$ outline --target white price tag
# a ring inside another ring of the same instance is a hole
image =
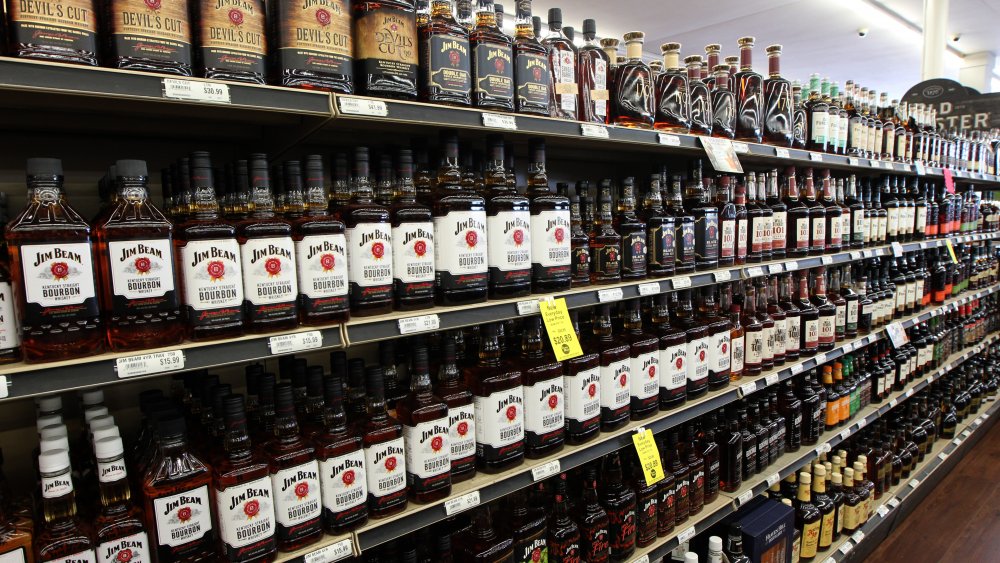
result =
[[[848,164],[852,166],[858,166],[859,164],[859,159],[856,157],[848,157]]]
[[[842,554],[847,555],[853,549],[853,545],[850,541],[846,541],[840,545],[838,549]]]
[[[817,162],[822,162],[823,160],[823,154],[821,153],[811,152],[809,153],[810,161]]]
[[[535,467],[531,470],[533,481],[538,481],[559,473],[561,468],[560,461],[558,460],[553,460],[542,465]]]
[[[878,513],[880,517],[884,518],[885,516],[889,514],[890,510],[888,507],[884,505],[880,505],[877,509],[877,513]]]
[[[690,288],[692,285],[692,281],[690,277],[686,276],[677,276],[672,278],[671,277],[672,288],[676,290]]]
[[[921,249],[926,249],[930,248],[930,243],[924,242],[919,244]]]
[[[777,483],[781,480],[779,473],[773,473],[767,477],[766,482],[769,488],[770,487]]]
[[[754,495],[752,490],[747,490],[739,495],[736,499],[737,503],[736,502],[737,507],[744,505],[752,499]]]
[[[896,407],[898,403],[898,400],[894,398],[895,399],[890,400],[889,405],[890,409]]]
[[[869,164],[871,168],[878,168],[880,167],[880,163],[878,160],[874,159],[869,159]]]
[[[915,393],[915,389],[912,388],[907,390],[906,395],[907,398],[912,397]]]
[[[607,127],[601,125],[587,124],[581,124],[581,132],[582,136],[595,138],[608,139],[609,137],[609,132]]]
[[[918,479],[911,479],[908,484],[910,488],[915,488],[919,486],[920,482]]]
[[[739,390],[739,394],[740,398],[748,396],[756,391],[756,381],[752,381],[747,383],[740,385]]]
[[[539,312],[539,304],[537,300],[527,300],[525,301],[521,301],[517,303],[517,308],[519,316],[538,314]]]
[[[457,513],[470,509],[479,505],[480,503],[480,495],[479,491],[473,491],[471,492],[456,498],[448,500],[444,504],[445,511],[447,516],[451,516]]]
[[[964,430],[961,434],[962,437],[967,437],[972,433],[968,430]]]
[[[765,386],[770,386],[779,383],[779,373],[771,373],[766,376],[764,380],[765,382]]]
[[[760,277],[764,275],[763,267],[757,266],[755,267],[750,267],[745,269],[744,271],[747,278],[751,278]]]
[[[915,166],[915,172],[919,175],[921,176],[926,175],[926,168],[924,164],[922,163],[916,163]]]
[[[886,326],[886,330],[894,347],[898,349],[905,345],[909,342],[908,337],[903,326],[899,323],[893,323]]]
[[[857,530],[851,537],[851,541],[852,539],[855,543],[859,543],[864,540],[865,536],[865,535],[862,530]]]
[[[322,347],[323,339],[321,331],[312,331],[282,335],[269,338],[269,347],[272,355],[285,354],[318,348]]]
[[[388,107],[385,101],[352,97],[345,97],[337,96],[341,113],[352,115],[383,117],[388,116]]]
[[[672,146],[676,147],[681,145],[681,140],[679,136],[670,134],[658,133],[658,143],[662,145],[668,146]]]
[[[0,399],[7,398],[9,395],[9,390],[7,378],[6,376],[0,376]]]
[[[115,370],[118,378],[122,379],[132,377],[181,370],[185,365],[185,355],[180,349],[166,352],[162,352],[118,358],[116,362]],[[6,397],[7,391],[6,381],[4,379],[1,392],[2,397]]]
[[[946,460],[948,458],[948,454],[944,452],[942,452],[938,454],[938,458],[942,461]]]
[[[420,316],[407,318],[398,320],[398,324],[401,335],[437,330],[440,326],[440,320],[437,314],[429,314]]]
[[[953,443],[953,444],[957,446],[961,444],[962,443],[962,439],[960,438],[956,438],[952,441]]]
[[[855,251],[850,253],[850,256],[852,260],[858,260],[862,259],[864,255],[862,251]]]
[[[731,270],[725,270],[719,271],[714,273],[713,275],[716,283],[719,283],[729,281],[732,279]]]
[[[345,539],[335,543],[313,551],[303,556],[304,563],[329,563],[343,559],[353,555],[353,547],[351,539]]]
[[[894,508],[898,506],[901,502],[899,498],[895,497],[894,497],[888,501],[888,504],[890,508]]]
[[[824,265],[829,265],[833,264],[833,257],[831,256],[826,255],[821,257],[821,263]]]
[[[942,372],[946,373],[950,372],[952,368],[952,365],[950,364],[946,364],[943,368]]]
[[[876,256],[876,252],[873,250],[867,250],[863,251],[864,258],[872,258]]]
[[[647,296],[659,294],[661,290],[659,282],[653,282],[651,283],[646,283],[638,285],[638,292],[640,296]]]
[[[791,367],[791,371],[792,375],[797,375],[801,373],[804,369],[804,365],[805,364],[800,363],[796,364]]]
[[[892,242],[891,245],[892,252],[895,257],[902,257],[904,253],[903,247],[902,247],[901,243],[897,242]]]
[[[857,429],[859,430],[863,428],[867,423],[867,418],[863,418],[858,421],[857,425]]]
[[[815,361],[817,366],[818,366],[826,362],[827,358],[826,354],[824,353],[820,353],[822,354],[817,354],[814,358]]]
[[[784,148],[776,147],[775,150],[775,156],[779,158],[786,158],[784,159],[790,158],[790,154],[788,148]]]
[[[837,563],[837,561],[832,557],[828,557],[827,559],[822,562],[824,563]]]
[[[771,274],[777,274],[783,272],[784,269],[783,264],[779,263],[775,264],[773,264],[768,267],[770,275]]]
[[[732,144],[734,151],[738,154],[750,154],[750,148],[748,144],[743,142],[733,142]]]
[[[891,162],[887,161],[883,161],[883,167],[888,170],[893,170],[894,168],[893,164]]]
[[[632,563],[649,563],[649,558],[648,554],[645,554],[638,558],[633,561]]]
[[[490,112],[483,112],[482,117],[483,125],[486,127],[508,130],[517,130],[516,119],[514,115],[492,113]]]
[[[797,261],[792,260],[786,263],[785,264],[785,269],[789,272],[797,270],[799,266]]]
[[[694,526],[691,526],[678,534],[677,538],[679,544],[687,542],[691,539],[696,535],[696,531]]]
[[[623,292],[621,288],[612,288],[608,289],[598,290],[598,299],[600,303],[608,302],[619,301],[623,299]]]
[[[179,100],[231,104],[229,89],[228,85],[184,79],[162,78],[163,97]]]
[[[846,440],[851,434],[851,433],[850,429],[845,429],[840,433],[840,437],[841,441]]]

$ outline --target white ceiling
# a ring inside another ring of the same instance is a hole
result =
[[[694,2],[659,0],[533,0],[533,12],[545,21],[549,7],[561,7],[564,15],[564,24],[580,29],[584,18],[596,18],[599,35],[618,37],[629,31],[644,31],[646,35],[645,51],[648,59],[659,58],[659,45],[668,41],[680,41],[683,46],[682,55],[703,54],[706,43],[722,43],[724,55],[737,55],[737,37],[755,35],[754,66],[758,72],[765,73],[767,68],[765,46],[776,43],[783,44],[782,75],[806,82],[810,74],[816,72],[842,84],[850,79],[898,98],[920,80],[921,34],[872,5],[881,4],[917,26],[921,26],[923,0],[714,0]],[[948,34],[960,34],[960,40],[950,45],[966,54],[982,51],[1000,52],[1000,35],[996,31],[996,24],[1000,19],[1000,0],[950,0]],[[945,77],[957,79],[962,60],[957,54],[945,54]],[[509,13],[513,13],[513,0],[499,0]],[[867,38],[858,37],[859,28],[869,28]]]

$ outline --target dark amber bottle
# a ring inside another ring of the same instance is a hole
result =
[[[551,79],[550,116],[560,118],[574,120],[578,119],[577,106],[578,92],[577,75],[577,50],[575,46],[562,32],[562,10],[558,8],[551,8],[548,13],[549,34],[542,40],[542,45],[548,49],[548,60]]]
[[[416,99],[418,92],[418,43],[415,12],[412,0],[357,0],[352,3],[353,18],[356,93],[365,95],[406,99]],[[389,28],[392,32],[387,34],[381,30]]]
[[[200,31],[198,54],[202,75],[206,78],[260,84],[265,84],[268,48],[265,6],[263,0],[251,0],[237,4],[205,2],[194,3],[192,13],[196,10],[198,27]],[[275,28],[286,30],[291,22],[284,20]],[[338,14],[341,18],[349,19],[349,14]],[[324,56],[319,51],[317,56]]]
[[[612,122],[616,125],[644,129],[652,128],[655,120],[656,106],[656,97],[653,73],[650,68],[642,59],[642,50],[645,33],[637,31],[624,34],[626,46],[626,60],[621,64],[616,65],[613,81],[614,89],[612,97]]]
[[[433,306],[434,296],[434,275],[435,245],[433,218],[431,211],[428,207],[417,202],[416,191],[413,181],[413,152],[405,148],[399,152],[393,204],[390,209],[392,221],[394,297],[396,310],[415,310]]]
[[[537,34],[533,31],[531,5],[531,0],[517,0],[516,5],[516,34],[514,40],[516,107],[518,113],[522,113],[546,116],[550,114],[552,78],[549,66],[548,49],[540,43]]]
[[[579,113],[580,120],[586,122],[605,123],[609,121],[611,102],[610,98],[611,70],[611,62],[608,55],[596,40],[597,33],[595,20],[586,18],[583,22],[583,34],[585,43],[578,51],[578,76],[577,81],[580,86]]]
[[[658,409],[659,398],[660,372],[659,342],[656,336],[643,331],[638,299],[626,302],[623,321],[624,339],[630,344],[630,415],[633,420],[639,420],[655,413]]]
[[[583,355],[563,362],[564,372],[563,381],[564,403],[564,415],[566,427],[566,442],[570,444],[581,444],[597,435],[601,426],[601,401],[600,354],[588,346]],[[579,339],[580,330],[576,311],[571,311],[570,316]]]
[[[489,154],[484,175],[484,187],[487,200],[487,220],[489,276],[489,293],[492,298],[522,297],[531,293],[532,256],[531,251],[533,244],[532,219],[527,198],[508,188],[504,171],[504,143],[500,135],[490,135],[487,140]]]
[[[68,449],[54,449],[42,453],[38,458],[38,469],[40,478],[41,506],[44,521],[39,527],[38,532],[34,539],[34,560],[39,561],[95,561],[94,544],[78,513]]]
[[[649,484],[646,480],[638,459],[633,455],[630,463],[632,487],[636,496],[636,544],[639,549],[651,545],[657,539],[658,507],[658,483]]]
[[[322,514],[323,528],[326,533],[334,535],[344,533],[365,523],[368,519],[367,492],[367,482],[365,474],[365,460],[362,439],[348,424],[343,404],[343,374],[335,371],[324,380],[325,406],[323,416],[325,429],[313,439],[320,470],[323,509]]]
[[[280,85],[310,89],[326,90],[347,94],[354,93],[354,69],[351,9],[349,0],[332,0],[316,4],[271,2],[266,4],[271,32],[269,49],[274,60],[275,80],[280,80]]]
[[[465,378],[470,384],[474,397],[476,415],[476,446],[477,464],[480,470],[489,473],[495,473],[520,464],[524,458],[525,445],[522,373],[515,365],[502,362],[497,323],[483,326],[477,365],[465,369]]]
[[[684,188],[684,207],[687,212],[694,217],[695,261],[695,269],[699,271],[718,268],[719,248],[719,209],[710,201],[708,191],[704,188],[702,173],[702,159],[697,159],[692,164],[690,177]]]
[[[652,174],[650,184],[643,196],[641,208],[638,214],[640,220],[646,224],[647,232],[646,240],[647,244],[647,276],[654,278],[665,277],[673,274],[675,269],[675,258],[674,223],[673,218],[665,214],[661,194],[661,174]]]
[[[736,261],[738,228],[739,228],[737,208],[734,201],[732,185],[735,180],[732,176],[725,175],[717,178],[716,193],[714,202],[718,209],[719,227],[719,249],[718,254],[720,267],[733,265]]]
[[[610,522],[608,515],[599,502],[597,487],[598,476],[596,467],[591,466],[584,469],[583,480],[583,490],[581,502],[577,504],[579,515],[577,519],[581,537],[581,559],[590,563],[605,563],[609,560],[610,554],[609,532]]]
[[[569,511],[568,488],[565,473],[561,473],[556,479],[554,500],[552,514],[548,523],[548,540],[549,560],[553,563],[574,563],[581,560],[581,533],[576,523],[570,518]]]
[[[514,492],[508,497],[507,508],[509,515],[509,532],[512,536],[515,562],[541,561],[548,561],[548,542],[546,520],[544,512],[540,510],[529,510],[528,501],[528,491],[521,489]]]
[[[675,260],[675,272],[679,274],[695,271],[696,258],[695,253],[695,217],[684,208],[682,189],[683,180],[681,175],[672,175],[669,180],[669,195],[666,200],[667,204],[666,213],[673,218],[674,224]]]
[[[525,407],[524,416],[526,444],[525,448],[526,456],[530,458],[539,458],[561,449],[565,439],[563,365],[546,353],[540,317],[536,316],[525,320],[522,329],[520,364],[524,379],[523,384]]]
[[[571,255],[570,259],[571,281],[571,287],[586,286],[590,284],[590,264],[591,260],[588,235],[584,230],[581,211],[581,192],[586,192],[589,182],[579,182],[575,193],[569,197],[570,207],[571,239]],[[673,259],[671,254],[670,266],[673,267]],[[672,249],[672,229],[671,231],[671,251]]]
[[[476,474],[476,423],[473,396],[462,380],[456,357],[456,332],[444,336],[443,355],[437,377],[437,384],[434,391],[448,406],[449,443],[450,451],[451,477],[453,483],[468,479]]]
[[[111,57],[110,65],[114,68],[188,76],[192,75],[193,49],[191,15],[201,17],[197,9],[192,14],[191,9],[197,5],[186,0],[168,0],[156,3],[155,7],[145,2],[130,1],[120,2],[103,2],[105,19],[103,32],[108,36],[107,44]],[[243,20],[248,18],[240,12]],[[228,18],[228,10],[223,17]]]
[[[793,135],[793,109],[792,86],[790,82],[781,76],[780,62],[782,49],[782,45],[771,45],[766,48],[768,59],[768,77],[763,80],[763,102],[762,115],[763,141],[768,144],[785,147],[791,147],[794,140]]]
[[[697,321],[692,303],[691,290],[683,290],[676,292],[678,302],[673,308],[673,324],[685,330],[687,339],[686,349],[687,383],[687,398],[692,399],[702,395],[707,391],[709,374],[708,351],[710,337],[708,326]]]
[[[711,92],[701,79],[702,57],[698,55],[692,55],[683,59],[687,69],[688,98],[690,105],[690,133],[711,136],[713,122]]]
[[[602,505],[607,513],[609,520],[609,540],[612,561],[625,561],[636,549],[636,509],[637,505],[635,492],[624,484],[622,464],[617,451],[605,457],[602,466],[602,481],[604,485],[600,498]]]
[[[498,535],[493,527],[490,506],[483,506],[476,509],[472,516],[472,527],[464,547],[461,559],[455,559],[471,563],[498,563],[512,561],[514,555],[512,538]]]
[[[7,42],[6,53],[17,57],[98,66],[98,19],[96,2],[89,0],[74,3],[68,6],[60,2],[46,2],[36,5],[11,0],[6,3],[7,24],[5,31]]]
[[[637,215],[635,211],[636,202],[635,181],[634,177],[627,177],[622,182],[617,205],[617,210],[613,222],[614,229],[622,238],[621,279],[626,280],[641,279],[646,277],[647,238],[646,225]]]
[[[659,337],[660,408],[664,410],[676,407],[686,401],[687,365],[687,351],[686,334],[684,330],[671,325],[670,313],[668,307],[668,295],[660,294],[655,297],[655,304],[651,313],[651,330]]]
[[[591,284],[598,285],[619,282],[621,277],[622,238],[613,227],[611,187],[611,180],[601,180],[598,201],[598,212],[594,218],[594,224],[589,234],[591,263]]]
[[[716,298],[716,290],[715,286],[703,287],[699,304],[699,322],[707,325],[709,335],[708,358],[708,386],[710,390],[718,390],[728,385],[730,380],[731,366],[731,334],[732,326],[727,314],[721,313],[719,302]]]
[[[474,106],[487,109],[513,112],[515,108],[514,98],[515,92],[514,74],[515,68],[513,59],[512,38],[502,31],[498,24],[493,0],[478,0],[478,8],[476,12],[476,27],[470,32],[470,45],[472,52],[472,101]]]
[[[593,334],[588,343],[588,349],[600,353],[601,430],[610,431],[625,425],[630,418],[630,345],[626,342],[616,341],[612,333],[611,311],[609,305],[600,305],[595,311],[593,319]]]
[[[368,505],[370,515],[376,519],[400,512],[407,507],[407,488],[405,451],[402,425],[387,413],[384,392],[384,378],[382,368],[378,366],[368,366],[365,371],[367,417],[360,427],[364,446],[365,470],[368,486]]]
[[[410,394],[396,405],[396,415],[402,424],[406,451],[407,483],[410,497],[418,503],[431,502],[447,497],[451,493],[450,460],[448,406],[432,392],[428,361],[428,349],[419,345],[413,353]]]
[[[545,140],[536,138],[529,141],[530,160],[527,178],[527,195],[530,199],[531,223],[531,245],[532,291],[536,293],[563,291],[570,288],[572,280],[572,267],[571,215],[569,198],[564,194],[559,193],[553,194],[550,190],[546,166]]]
[[[688,77],[685,69],[681,66],[679,55],[681,48],[681,43],[666,43],[660,46],[663,57],[663,71],[655,80],[655,87],[656,107],[654,125],[656,130],[687,133],[691,127],[689,90]]]
[[[805,205],[809,208],[810,230],[810,248],[809,255],[822,255],[826,250],[826,209],[824,205],[818,201],[814,181],[812,168],[807,168],[805,175],[805,181],[803,193],[805,200]]]

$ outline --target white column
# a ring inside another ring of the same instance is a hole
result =
[[[992,52],[985,51],[966,55],[962,61],[962,66],[959,72],[959,81],[965,86],[973,88],[982,93],[990,93],[992,84],[993,72],[996,61],[996,55]]]
[[[922,80],[942,77],[944,72],[944,66],[943,62],[947,44],[947,34],[949,0],[924,0],[923,25]]]

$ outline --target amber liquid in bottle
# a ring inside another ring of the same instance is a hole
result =
[[[367,418],[360,427],[364,446],[365,469],[368,486],[368,502],[370,515],[375,518],[385,517],[403,511],[407,505],[407,486],[405,449],[402,425],[387,413],[385,398],[383,369],[377,366],[370,366],[365,368]]]
[[[514,111],[514,99],[515,89],[512,38],[503,32],[498,24],[493,0],[478,0],[478,8],[476,14],[476,26],[470,34],[470,42],[472,53],[473,82],[472,101],[476,107],[510,112]]]
[[[614,82],[614,92],[612,98],[613,124],[622,126],[645,129],[652,128],[655,120],[656,108],[656,98],[653,74],[650,68],[642,59],[642,50],[645,34],[641,32],[629,32],[624,35],[626,46],[626,61],[615,66]]]
[[[826,250],[826,209],[824,205],[817,200],[817,195],[815,189],[813,175],[813,171],[810,167],[806,172],[805,187],[803,193],[805,200],[805,205],[809,208],[810,228],[810,248],[809,255],[822,255]]]
[[[624,484],[622,464],[618,453],[614,452],[604,458],[602,469],[602,480],[604,485],[600,498],[601,504],[607,513],[609,520],[609,539],[612,561],[624,561],[636,550],[636,517],[637,502],[635,492]]]
[[[167,6],[155,3],[155,9],[149,4],[138,4],[134,2],[102,2],[104,10],[103,31],[111,60],[104,63],[114,68],[188,76],[192,76],[192,55],[195,51],[192,44],[193,26],[189,16],[200,17],[199,3],[183,0],[167,2]],[[252,26],[244,14],[245,30]],[[227,19],[227,9],[222,17]],[[231,25],[230,19],[225,22]]]
[[[666,43],[661,46],[663,58],[663,71],[655,80],[655,99],[656,108],[655,113],[654,128],[661,131],[669,131],[683,133],[687,133],[691,126],[688,80],[687,72],[680,64],[679,53],[682,45],[678,43]]]
[[[610,307],[606,305],[599,305],[593,319],[593,336],[589,339],[587,349],[600,353],[600,365],[601,427],[602,431],[612,431],[626,424],[630,416],[630,380],[631,374],[630,347],[627,342],[617,341],[612,333],[612,327]]]
[[[281,85],[349,94],[354,92],[353,48],[351,37],[352,24],[349,2],[338,0],[325,5],[327,16],[321,16],[311,5],[274,2],[266,3],[268,22],[280,22],[271,27],[270,48]],[[308,47],[304,49],[298,44],[299,34],[309,34],[314,37],[329,32],[329,42],[320,41],[310,42]],[[317,17],[310,17],[315,13]]]
[[[790,82],[781,76],[780,63],[782,47],[778,45],[770,45],[767,49],[769,73],[767,78],[763,80],[763,100],[764,104],[762,117],[763,141],[768,144],[785,147],[790,147],[793,143],[793,109],[792,86]]]
[[[542,45],[548,49],[548,61],[552,86],[550,106],[550,117],[574,120],[578,119],[577,106],[578,91],[577,76],[577,48],[562,32],[562,11],[558,8],[551,8],[548,14],[549,35],[542,40]]]
[[[713,121],[711,92],[701,79],[702,57],[698,55],[692,55],[684,59],[687,71],[688,98],[690,102],[690,133],[711,136],[713,128]]]
[[[613,226],[611,188],[610,180],[601,180],[600,193],[598,200],[598,212],[595,218],[593,227],[589,233],[591,262],[591,283],[597,285],[615,283],[621,280],[621,266],[622,238]]]
[[[411,371],[411,389],[406,398],[396,404],[396,414],[403,427],[407,461],[407,485],[410,497],[417,502],[430,502],[447,497],[451,493],[449,407],[438,397],[432,393],[428,361],[428,350],[424,347],[417,347],[413,354],[413,367]]]
[[[124,459],[124,449],[120,437],[109,437],[96,441],[95,446],[95,453],[100,502],[100,510],[94,522],[94,534],[97,545],[95,550],[101,561],[116,561],[129,560],[129,555],[141,561],[150,560],[150,545],[143,518],[142,510],[131,500],[131,491]]]
[[[517,0],[516,5],[516,34],[514,40],[516,107],[518,113],[522,113],[546,116],[550,114],[552,79],[548,57],[548,49],[539,42],[532,25],[531,0]]]
[[[579,49],[578,56],[577,81],[580,87],[579,112],[580,120],[585,122],[602,123],[608,123],[611,103],[610,99],[611,63],[608,55],[596,40],[597,33],[595,19],[586,19],[583,23],[583,35],[586,43]]]
[[[334,370],[334,374],[324,379],[325,408],[323,416],[325,429],[314,437],[313,441],[320,470],[320,482],[323,506],[322,514],[323,530],[332,535],[342,534],[368,522],[367,480],[358,478],[358,473],[364,471],[365,460],[362,439],[347,423],[347,416],[343,406],[343,375]]]
[[[573,257],[571,234],[572,229],[570,203],[566,195],[558,193],[553,194],[550,189],[546,169],[545,143],[543,139],[531,139],[530,144],[531,161],[529,165],[527,194],[530,199],[531,221],[531,247],[532,291],[536,293],[563,291],[570,288],[573,274],[571,263]]]
[[[589,198],[583,186],[589,186],[589,183],[581,182],[577,185],[576,193],[569,197],[570,207],[571,235],[571,287],[578,287],[590,285],[590,267],[591,260],[588,235],[584,229],[581,208],[583,198]],[[670,265],[673,268],[673,259],[671,254]],[[671,246],[672,244],[672,228],[671,230]]]
[[[476,452],[478,469],[488,473],[494,473],[520,464],[524,456],[525,446],[522,372],[512,363],[502,361],[497,324],[487,324],[482,330],[478,364],[465,370],[465,378],[470,384],[476,410]]]
[[[644,331],[641,318],[638,299],[626,303],[623,322],[625,331],[624,337],[630,346],[630,415],[633,420],[639,420],[655,413],[659,407],[660,364],[659,339],[654,335]]]
[[[399,154],[397,177],[394,184],[395,194],[390,210],[392,218],[394,297],[396,310],[416,310],[433,306],[434,296],[434,258],[435,250],[433,217],[430,208],[417,202],[417,195],[413,180],[413,155],[411,150],[401,150]]]
[[[415,100],[418,93],[418,70],[419,60],[416,18],[413,2],[409,0],[362,0],[350,3],[354,19],[354,49],[355,63],[354,68],[356,92],[364,95]],[[392,34],[376,33],[381,30],[387,21],[392,21],[395,28]],[[468,71],[469,65],[465,64],[463,68]]]
[[[531,214],[528,199],[507,186],[504,168],[504,143],[499,135],[491,135],[488,139],[489,156],[484,179],[484,188],[487,199],[487,230],[488,234],[489,292],[491,298],[507,298],[525,296],[531,294],[532,261],[531,249],[534,245]],[[442,252],[450,251],[446,247]]]
[[[434,390],[435,395],[441,398],[448,407],[448,416],[451,482],[455,483],[473,477],[476,471],[476,425],[473,396],[462,380],[457,362],[455,333],[444,336],[443,353],[443,360],[440,365],[437,377],[437,384]]]
[[[635,208],[636,202],[634,177],[627,177],[623,181],[613,225],[614,229],[622,238],[621,276],[623,280],[643,279],[646,275],[647,239],[646,224],[636,215]]]
[[[34,559],[40,562],[73,560],[94,561],[94,544],[81,519],[78,515],[68,450],[56,449],[42,453],[37,460],[41,483],[41,506],[44,519],[34,539]]]
[[[521,353],[519,361],[524,380],[523,391],[525,404],[524,417],[526,443],[525,448],[525,456],[531,458],[539,458],[561,449],[565,441],[563,366],[550,355],[546,353],[540,317],[533,317],[526,320],[522,326]]]
[[[707,325],[709,334],[708,363],[709,370],[708,381],[709,390],[721,389],[729,384],[731,369],[731,334],[732,326],[727,315],[721,314],[719,303],[716,299],[716,292],[714,287],[703,288],[701,299],[699,303],[699,322]]]

